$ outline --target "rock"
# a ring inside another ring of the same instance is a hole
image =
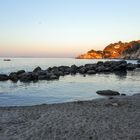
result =
[[[98,61],[97,64],[97,66],[102,66],[104,64],[103,61]]]
[[[69,71],[65,71],[64,74],[65,75],[69,75],[71,73]]]
[[[92,74],[96,74],[96,71],[94,70],[88,70],[86,73],[90,75]]]
[[[54,75],[60,76],[64,76],[64,73],[62,71],[58,71],[58,73]]]
[[[28,82],[34,80],[33,75],[32,77],[32,73],[28,72],[29,73],[25,73],[21,74],[20,79],[20,81],[24,82]]]
[[[17,75],[19,75],[25,73],[25,70],[19,70],[18,72],[17,70]]]
[[[45,71],[50,72],[52,71],[52,68],[50,67]]]
[[[9,77],[5,74],[0,74],[0,81],[4,81],[9,80]]]
[[[137,66],[137,68],[140,68],[140,63],[138,63]]]
[[[83,66],[78,70],[80,74],[85,74],[87,72],[87,68]]]
[[[133,71],[135,68],[136,70],[136,65],[131,63],[128,63],[126,68],[128,69],[126,70]]]
[[[11,61],[11,59],[5,59],[2,61]]]
[[[39,80],[38,79],[39,74],[34,72],[31,73],[32,80],[37,81],[35,80]]]
[[[86,69],[89,70],[95,70],[97,65],[95,64],[85,64]]]
[[[51,73],[52,73],[57,76],[64,76],[64,74],[61,70],[60,72],[58,68],[54,68],[56,69],[52,69]],[[64,70],[64,72],[65,72],[65,71]]]
[[[113,62],[116,62],[114,61],[105,61],[104,64],[105,67],[111,67]]]
[[[68,66],[59,66],[58,69],[60,71],[62,71],[58,73],[62,75],[61,76],[67,75],[70,74],[71,70],[70,72],[71,68]]]
[[[104,72],[112,72],[114,70],[110,67],[105,67]]]
[[[117,61],[115,66],[113,68],[114,71],[126,71],[127,67],[127,62],[125,61]]]
[[[38,80],[47,80],[49,78],[45,75],[39,75],[38,78]]]
[[[34,69],[33,72],[38,72],[42,70],[40,67],[38,67]]]
[[[70,68],[71,75],[72,74],[76,74],[77,68],[79,68],[75,65],[72,65]]]
[[[39,75],[46,75],[47,71],[43,70],[41,70],[37,72],[34,73],[37,73]]]
[[[13,72],[9,74],[9,79],[13,81],[18,81],[18,76],[16,72]]]
[[[52,74],[49,79],[50,80],[54,80],[59,79],[59,76],[57,76],[53,74]]]
[[[140,68],[140,59],[138,59],[137,62],[137,68]]]
[[[113,96],[120,95],[120,93],[116,91],[108,90],[103,90],[95,92],[100,95],[107,96]]]
[[[96,69],[97,72],[104,72],[106,68],[105,69],[104,65],[99,65]]]
[[[122,95],[121,93],[121,96],[125,96],[127,95],[123,93]]]

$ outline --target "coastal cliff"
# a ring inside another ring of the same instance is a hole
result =
[[[88,52],[77,57],[75,58],[80,59],[97,59],[106,58],[115,59],[119,58],[130,59],[139,59],[140,57],[140,40],[136,41],[126,42],[124,43],[120,41],[118,43],[114,43],[107,46],[101,51],[102,50],[97,51],[93,50],[89,51]]]

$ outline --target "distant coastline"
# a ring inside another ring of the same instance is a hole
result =
[[[140,59],[140,40],[136,41],[132,41],[127,43],[127,42],[124,43],[120,41],[118,43],[114,43],[107,46],[102,50],[97,50],[99,51],[93,50],[91,50],[84,54],[80,55],[77,57],[75,58],[80,59],[126,59],[130,60],[131,59],[135,60],[136,59]]]

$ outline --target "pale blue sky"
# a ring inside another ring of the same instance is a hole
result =
[[[61,57],[69,57],[74,56],[87,51],[91,49],[102,49],[110,43],[119,41],[120,40],[124,41],[139,40],[140,38],[140,7],[140,0],[0,0],[0,56],[33,56],[52,57],[56,56]]]

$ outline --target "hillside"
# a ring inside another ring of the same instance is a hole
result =
[[[89,51],[88,52],[77,57],[79,59],[93,59],[108,58],[112,58],[110,59],[115,58],[113,59],[118,58],[131,59],[135,59],[140,58],[140,40],[136,41],[126,42],[124,43],[120,41],[118,43],[114,43],[109,45],[105,47],[103,51],[97,51],[93,50]]]

